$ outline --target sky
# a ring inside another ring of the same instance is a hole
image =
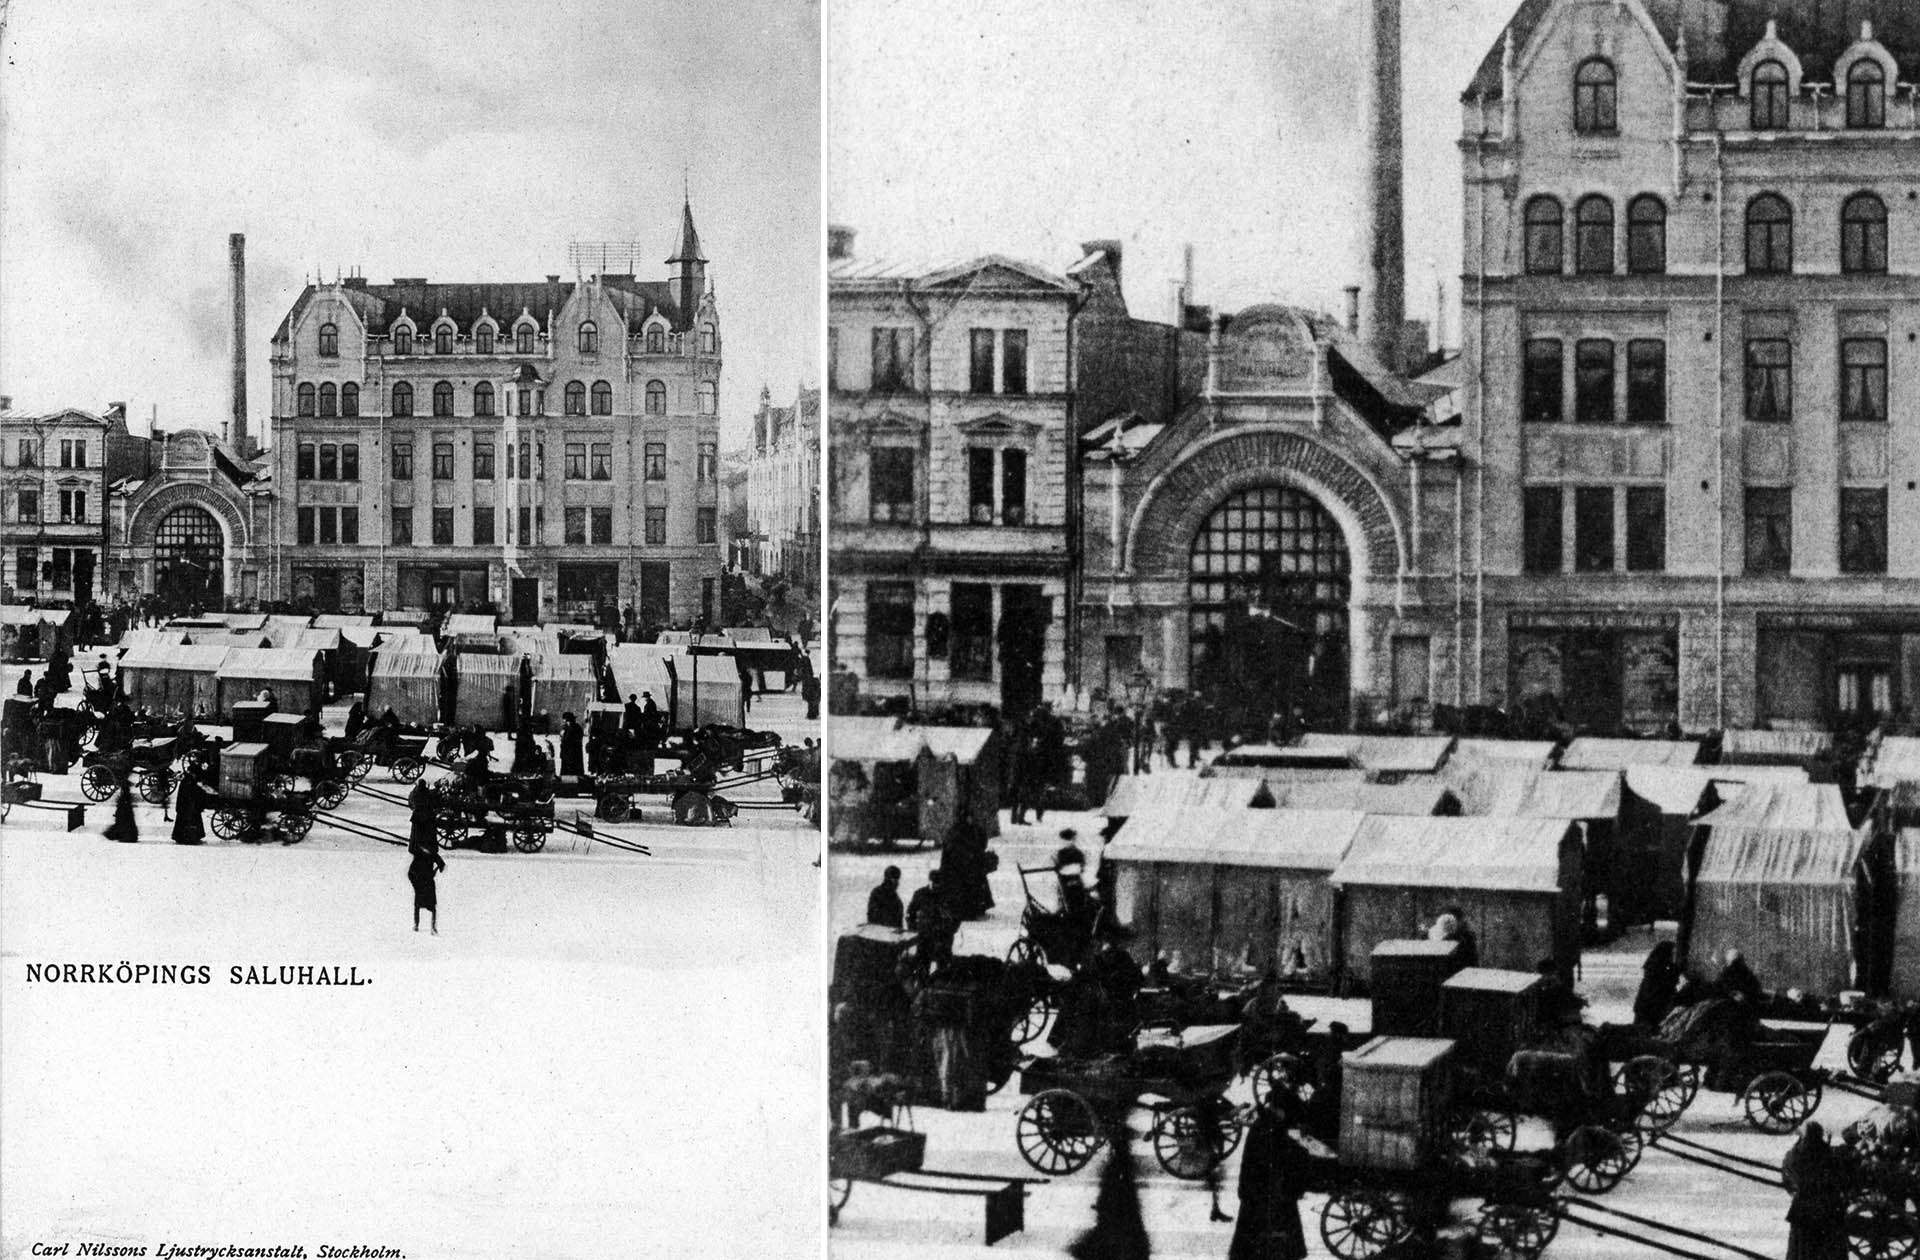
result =
[[[746,434],[764,382],[778,404],[819,379],[819,10],[815,0],[328,0],[12,0],[4,41],[4,221],[0,221],[0,392],[31,409],[127,402],[137,432],[157,406],[161,427],[218,427],[228,414],[229,232],[246,233],[248,407],[256,435],[267,430],[271,335],[310,277],[360,272],[371,280],[524,281],[571,274],[571,241],[637,241],[658,264],[640,277],[665,279],[687,190],[717,296],[726,351],[722,382],[723,441]]]
[[[1229,310],[1276,299],[1342,313],[1344,286],[1358,282],[1360,0],[1078,0],[1071,4],[1000,0],[937,6],[922,0],[830,0],[828,219],[856,229],[855,253],[868,258],[953,260],[997,251],[1061,272],[1078,259],[1080,242],[1107,237],[1123,241],[1123,284],[1135,315],[1168,320],[1186,242],[1195,246],[1195,301]],[[1432,318],[1437,280],[1446,276],[1450,324],[1457,325],[1461,239],[1461,94],[1519,0],[1405,0],[1403,7],[1408,317]]]

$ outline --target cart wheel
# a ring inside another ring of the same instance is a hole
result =
[[[606,821],[617,824],[627,821],[631,812],[631,804],[626,796],[618,794],[609,794],[600,798],[597,811],[599,816]]]
[[[543,849],[547,839],[547,831],[542,825],[542,820],[535,818],[518,818],[513,823],[512,837],[515,848],[524,853],[534,853]]]
[[[710,797],[710,806],[714,825],[731,825],[732,820],[738,815],[739,807],[723,796],[716,794]]]
[[[1679,1068],[1668,1059],[1657,1055],[1644,1055],[1633,1058],[1619,1068],[1614,1079],[1615,1089],[1635,1111],[1635,1126],[1645,1132],[1657,1135],[1669,1131],[1685,1110],[1697,1085],[1690,1085]]]
[[[1021,1046],[1029,1045],[1041,1036],[1055,1010],[1055,1002],[1051,992],[1043,991],[1033,996],[1011,1030],[1012,1037]]]
[[[850,1198],[853,1183],[851,1178],[843,1177],[830,1177],[828,1183],[828,1217],[830,1226],[836,1224],[841,1210]]]
[[[372,763],[372,757],[363,751],[347,750],[338,755],[337,762],[340,772],[348,783],[357,785],[364,780]]]
[[[1537,1260],[1558,1232],[1559,1215],[1550,1204],[1529,1205],[1490,1202],[1483,1205],[1477,1225],[1477,1237],[1482,1249],[1480,1254],[1505,1260]]]
[[[1152,1128],[1151,1139],[1155,1155],[1162,1168],[1176,1178],[1192,1181],[1201,1180],[1224,1159],[1219,1125],[1209,1122],[1200,1104],[1168,1108],[1158,1114]]]
[[[289,811],[283,813],[281,819],[281,828],[286,838],[284,843],[291,844],[298,843],[306,838],[312,827],[315,817],[308,811]]]
[[[89,752],[97,750],[99,737],[99,724],[90,722],[81,732],[76,742],[79,748],[84,751]]]
[[[1342,1260],[1368,1260],[1410,1235],[1412,1222],[1409,1206],[1396,1192],[1366,1187],[1350,1186],[1336,1191],[1322,1208],[1320,1233],[1328,1248]]]
[[[1817,1110],[1822,1097],[1822,1087],[1818,1081],[1804,1082],[1785,1070],[1772,1070],[1762,1074],[1749,1083],[1742,1100],[1745,1117],[1753,1127],[1769,1134],[1780,1135],[1790,1133]]]
[[[170,770],[164,767],[152,767],[140,779],[139,790],[142,799],[151,804],[159,805],[165,803],[170,797],[173,785],[173,777]]]
[[[1250,1074],[1250,1086],[1255,1104],[1264,1109],[1276,1090],[1289,1094],[1303,1105],[1309,1103],[1317,1091],[1317,1082],[1307,1059],[1290,1052],[1282,1052],[1271,1055],[1255,1065]]]
[[[91,801],[97,803],[106,801],[117,792],[119,785],[118,776],[106,766],[100,765],[87,766],[82,774],[81,787],[84,795]]]
[[[1092,1106],[1078,1094],[1066,1089],[1048,1089],[1031,1098],[1019,1114],[1016,1129],[1016,1142],[1024,1159],[1037,1170],[1050,1176],[1070,1174],[1086,1166],[1105,1142]]]
[[[390,767],[392,776],[397,782],[411,783],[418,781],[424,772],[425,764],[419,758],[411,756],[401,756],[394,759]]]
[[[1872,1029],[1860,1029],[1849,1038],[1847,1056],[1849,1068],[1855,1077],[1871,1083],[1883,1085],[1899,1067],[1901,1058],[1901,1038],[1897,1031],[1888,1033]]]
[[[322,809],[331,811],[337,809],[348,797],[350,790],[348,782],[344,780],[328,780],[319,785],[314,802]]]
[[[238,808],[222,807],[215,810],[212,819],[212,829],[219,838],[227,840],[238,839],[250,829],[246,813]]]
[[[1458,1164],[1476,1164],[1490,1162],[1496,1151],[1511,1151],[1515,1145],[1517,1130],[1516,1118],[1510,1113],[1491,1107],[1461,1106],[1452,1114],[1448,1130],[1449,1147],[1448,1154]]]
[[[449,810],[440,812],[436,815],[436,833],[441,849],[452,849],[465,839],[468,828],[468,821],[465,815],[458,811]]]
[[[1599,1195],[1615,1187],[1633,1165],[1621,1135],[1595,1124],[1579,1127],[1565,1139],[1560,1150],[1567,1183],[1581,1193]]]
[[[1009,949],[1007,959],[1009,966],[1017,968],[1030,966],[1039,967],[1044,965],[1043,955],[1039,947],[1030,937],[1024,935],[1016,939]]]
[[[1883,1190],[1867,1189],[1849,1201],[1846,1210],[1847,1235],[1851,1260],[1913,1260],[1920,1245],[1920,1224],[1902,1205]]]
[[[297,777],[287,773],[272,775],[267,781],[266,788],[269,797],[285,799],[294,796],[299,790]]]
[[[1702,1073],[1700,1065],[1692,1063],[1679,1064],[1680,1077],[1685,1088],[1685,1106],[1690,1106],[1697,1096],[1701,1087]]]
[[[709,797],[703,792],[690,789],[681,792],[674,798],[672,805],[675,821],[682,825],[700,826],[711,825],[714,821],[714,813]]]

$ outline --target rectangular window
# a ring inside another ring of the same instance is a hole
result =
[[[866,638],[868,676],[876,678],[912,678],[914,662],[914,585],[910,582],[877,582],[868,584]]]
[[[23,547],[16,549],[16,568],[15,572],[16,586],[26,589],[32,589],[38,586],[38,561],[36,548]]]
[[[1010,329],[1004,333],[1003,376],[1002,392],[1012,395],[1025,395],[1028,391],[1028,335],[1025,329]]]
[[[59,444],[59,468],[72,468],[72,451],[73,443],[69,440],[61,440]]]
[[[836,391],[840,389],[837,365],[839,357],[839,336],[837,327],[830,327],[827,365],[828,391]]]
[[[1663,487],[1628,487],[1626,494],[1627,526],[1627,570],[1638,572],[1659,572],[1665,570],[1666,542],[1665,492]]]
[[[1614,567],[1614,491],[1612,487],[1583,487],[1575,490],[1575,571],[1581,573],[1610,573]]]
[[[991,448],[968,448],[969,519],[972,524],[992,524],[995,516],[994,493],[995,453]]]
[[[992,329],[971,329],[970,338],[970,362],[969,385],[970,392],[978,394],[994,393],[995,387],[995,346],[996,334]]]
[[[664,481],[666,477],[666,444],[661,442],[646,442],[643,447],[644,467],[644,478],[649,481]]]
[[[1025,524],[1026,502],[1026,451],[1014,449],[1002,450],[1001,503],[1001,520],[1007,526],[1019,526]]]
[[[877,522],[911,523],[914,517],[914,490],[916,455],[911,447],[876,447],[869,451],[870,520]]]
[[[521,443],[518,452],[519,477],[527,480],[530,476],[530,461],[533,455],[533,443]],[[544,476],[543,451],[542,453],[541,475]]]
[[[584,480],[587,475],[587,447],[585,443],[564,443],[564,477],[568,480]]]
[[[433,462],[432,474],[434,480],[452,480],[454,476],[454,445],[450,442],[435,442],[433,446],[432,456]]]
[[[491,442],[475,442],[473,449],[473,477],[477,480],[493,480],[495,475],[495,448]]]
[[[411,507],[396,507],[391,508],[391,543],[396,546],[409,546],[413,544],[413,511]]]
[[[453,544],[454,511],[453,507],[434,507],[432,511],[432,542],[437,545],[449,545]]]
[[[52,552],[52,586],[57,590],[71,589],[73,550],[66,548],[54,548]]]
[[[22,490],[17,493],[17,519],[23,522],[37,522],[40,518],[40,492],[33,490]]]
[[[993,664],[992,590],[988,584],[956,583],[951,588],[950,650],[949,655],[951,677],[957,680],[991,681]]]
[[[38,457],[36,447],[32,439],[23,438],[18,441],[18,466],[25,468],[38,466]]]
[[[315,477],[316,457],[316,447],[312,444],[299,444],[296,448],[296,480],[311,480]]]
[[[396,442],[391,449],[391,477],[396,480],[410,480],[413,476],[413,446],[411,442]]]
[[[872,332],[872,373],[870,389],[874,392],[912,392],[914,384],[913,358],[914,350],[914,331],[910,328],[874,328]]]
[[[610,443],[593,443],[590,447],[590,479],[604,481],[611,480],[611,470],[612,460]]]
[[[613,511],[612,507],[596,506],[590,508],[589,514],[590,536],[589,541],[593,544],[611,544],[613,540],[612,522],[613,518]]]
[[[322,544],[333,544],[339,542],[337,513],[334,507],[323,507],[318,510],[319,537],[318,541]]]
[[[62,523],[84,522],[86,518],[86,492],[63,490],[59,492],[59,518]]]
[[[340,447],[340,481],[357,482],[359,478],[359,449],[357,444],[348,443]]]
[[[645,542],[650,545],[664,545],[667,540],[666,508],[662,507],[647,507],[645,518]]]
[[[1524,421],[1538,423],[1559,422],[1563,417],[1563,346],[1559,339],[1533,339],[1526,342],[1523,381],[1522,415]]]
[[[1887,492],[1885,488],[1843,488],[1840,493],[1840,569],[1844,574],[1879,574],[1887,572]]]
[[[587,540],[586,508],[582,506],[565,506],[563,514],[563,542],[568,545],[585,545]]]
[[[1792,524],[1791,491],[1786,488],[1748,488],[1745,493],[1745,572],[1754,575],[1789,574],[1792,568]]]
[[[518,538],[523,545],[537,543],[531,529],[531,514],[529,506],[521,505],[517,511],[517,519]]]
[[[1846,339],[1841,344],[1842,376],[1842,419],[1855,422],[1884,422],[1887,418],[1888,357],[1886,340],[1875,339]]]
[[[1583,339],[1576,344],[1576,423],[1603,426],[1615,421],[1614,379],[1614,342],[1603,339]]]
[[[302,506],[297,509],[296,520],[296,536],[298,545],[307,546],[313,545],[317,539],[316,518],[316,509]]]
[[[495,540],[495,509],[489,505],[475,505],[473,509],[473,544],[478,545],[492,545]]]
[[[717,480],[717,443],[700,443],[698,449],[697,480],[702,483],[710,483]]]
[[[339,481],[339,448],[333,444],[323,444],[319,446],[318,479],[324,481]]]
[[[1532,574],[1553,574],[1562,571],[1562,490],[1553,486],[1526,487],[1523,497],[1523,571]]]
[[[717,542],[717,509],[709,507],[702,507],[697,510],[696,523],[696,542],[706,544]]]
[[[1631,425],[1662,425],[1666,423],[1666,358],[1664,340],[1637,339],[1628,342],[1627,359],[1627,373],[1626,422]]]
[[[1753,339],[1746,342],[1746,419],[1751,422],[1786,423],[1792,419],[1792,370],[1791,345],[1786,339]]]

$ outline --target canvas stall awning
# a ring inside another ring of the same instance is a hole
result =
[[[564,713],[570,712],[578,718],[584,717],[588,705],[599,699],[599,685],[592,658],[583,655],[554,653],[532,656],[533,706],[535,713],[544,710],[556,724]]]
[[[1507,740],[1487,738],[1461,738],[1456,741],[1448,765],[1456,766],[1472,761],[1517,762],[1538,769],[1546,769],[1552,762],[1555,745],[1552,741]]]
[[[1558,764],[1561,769],[1603,770],[1610,769],[1619,770],[1631,765],[1659,765],[1682,766],[1697,764],[1700,746],[1697,741],[1675,741],[1582,737],[1574,740],[1562,754]]]
[[[1886,788],[1903,781],[1920,781],[1920,737],[1906,736],[1884,736],[1862,761],[1858,781],[1864,786]]]
[[[455,724],[462,726],[478,725],[484,729],[495,730],[503,729],[503,703],[508,690],[519,686],[521,657],[514,655],[494,655],[462,652],[456,659]]]
[[[1298,746],[1309,750],[1347,752],[1364,769],[1370,772],[1434,773],[1445,763],[1454,742],[1452,736],[1388,736],[1309,733],[1300,738]]]
[[[1332,875],[1339,886],[1432,887],[1542,893],[1561,893],[1563,874],[1561,847],[1572,831],[1565,821],[1546,819],[1367,816],[1347,855]]]
[[[697,637],[692,631],[676,630],[660,631],[655,640],[656,644],[685,646],[693,644]]]
[[[1829,828],[1796,828],[1720,823],[1707,835],[1695,878],[1695,897],[1686,955],[1694,972],[1711,975],[1728,948],[1739,948],[1764,985],[1774,989],[1798,987],[1815,994],[1832,995],[1854,983],[1852,935],[1855,922],[1856,868],[1865,844],[1866,834]]]
[[[721,632],[737,643],[766,642],[773,639],[772,631],[765,627],[743,626],[745,627],[724,627]]]
[[[441,656],[437,651],[396,650],[383,645],[376,653],[369,680],[367,706],[369,719],[378,719],[390,706],[401,721],[410,725],[425,726],[438,721]]]
[[[251,699],[263,689],[272,690],[280,712],[303,712],[320,702],[321,657],[317,651],[290,648],[236,648],[229,651],[216,674],[220,709],[225,713],[235,703]]]
[[[1625,785],[1630,799],[1650,807],[1655,813],[1690,820],[1703,806],[1712,804],[1716,798],[1713,792],[1714,778],[1712,768],[1698,767],[1632,766],[1625,770]]]
[[[269,619],[268,614],[257,612],[235,612],[227,613],[208,614],[206,620],[217,621],[231,629],[238,630],[251,630],[262,629],[267,626]]]
[[[1352,778],[1269,784],[1276,808],[1284,810],[1344,810],[1393,815],[1435,815],[1457,810],[1458,803],[1449,787],[1435,776],[1421,775],[1393,784],[1366,783],[1363,772],[1355,772]]]
[[[1756,783],[1743,785],[1724,795],[1723,803],[1698,821],[1703,825],[1713,827],[1741,827],[1799,831],[1820,831],[1835,835],[1852,833],[1845,802],[1838,787],[1834,785]]]
[[[356,627],[370,627],[374,625],[374,616],[370,614],[320,614],[313,617],[312,626],[319,628],[344,630]]]
[[[1443,776],[1459,798],[1464,813],[1473,816],[1586,820],[1617,820],[1621,809],[1621,777],[1619,771],[1539,771],[1518,762],[1477,761],[1449,766]]]
[[[960,766],[973,766],[994,738],[995,730],[985,727],[929,726],[922,725],[914,728],[919,731],[932,755],[936,757],[952,757]]]
[[[1169,771],[1148,774],[1126,774],[1117,779],[1100,811],[1103,816],[1110,818],[1126,818],[1136,813],[1155,808],[1196,808],[1214,805],[1245,809],[1272,799],[1261,778],[1206,778],[1195,771]],[[834,727],[837,733],[841,719],[835,718]]]
[[[339,628],[323,628],[309,627],[292,632],[288,642],[281,646],[297,649],[337,652],[343,649],[345,641]]]
[[[448,636],[469,635],[494,636],[498,633],[497,618],[491,615],[481,614],[449,614],[442,625],[442,633]]]
[[[730,658],[689,654],[670,658],[676,682],[676,722],[683,726],[700,726],[714,724],[737,727],[745,725],[745,703],[737,664]]]
[[[1790,764],[1831,755],[1834,749],[1834,738],[1829,732],[1743,729],[1729,729],[1722,734],[1721,759],[1723,763],[1740,764],[1745,762]]]
[[[58,626],[66,624],[71,610],[42,608],[23,605],[0,605],[0,624],[17,625],[33,625],[46,624]]]
[[[218,704],[217,675],[230,649],[179,644],[152,644],[129,649],[120,661],[120,681],[133,707],[158,712],[214,712]]]
[[[1248,810],[1215,806],[1183,809],[1156,808],[1130,817],[1103,851],[1102,860],[1147,863],[1193,863],[1332,872],[1346,855],[1365,816],[1356,811],[1303,809]]]
[[[1812,777],[1804,766],[1763,765],[1723,765],[1706,767],[1714,781],[1730,783],[1771,783],[1787,785],[1798,785],[1810,783]]]
[[[206,629],[188,629],[188,642],[195,645],[254,650],[272,649],[271,635],[263,628],[250,630]]]
[[[608,649],[607,666],[611,672],[619,701],[623,703],[630,697],[650,693],[661,710],[675,726],[679,726],[674,673],[668,655],[663,655],[655,645],[617,644]]]
[[[123,654],[148,648],[175,647],[187,644],[190,639],[186,631],[152,627],[136,627],[128,630],[123,634],[117,646]]]
[[[927,747],[924,735],[916,728],[905,728],[897,718],[836,718],[830,725],[828,737],[829,753],[834,760],[868,763],[910,763],[916,761]]]

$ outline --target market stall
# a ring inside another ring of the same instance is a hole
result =
[[[1878,894],[1891,900],[1889,957],[1885,969],[1888,995],[1902,1001],[1920,1001],[1920,829],[1905,828],[1893,838],[1889,888]]]
[[[916,726],[929,753],[921,769],[920,835],[930,842],[944,844],[955,828],[965,823],[976,827],[987,840],[999,835],[998,816],[1003,768],[1003,746],[995,728],[987,727]]]
[[[503,720],[510,705],[517,705],[517,695],[508,696],[519,688],[521,657],[477,652],[460,652],[454,662],[455,688],[454,724],[462,727],[475,726],[490,730],[510,729],[512,723]]]
[[[829,728],[831,841],[857,845],[918,837],[919,774],[928,753],[925,738],[918,730],[904,729],[898,718],[836,718]]]
[[[678,717],[682,724],[693,727],[716,724],[737,727],[746,726],[745,698],[738,669],[733,659],[727,656],[689,653],[669,658],[674,671]]]
[[[1327,779],[1304,782],[1282,782],[1268,787],[1275,808],[1288,809],[1351,810],[1360,812],[1395,815],[1447,815],[1461,813],[1459,801],[1450,788],[1433,775],[1418,775],[1389,784],[1367,782],[1363,779]]]
[[[617,644],[608,649],[606,667],[612,678],[618,701],[624,703],[629,698],[649,693],[667,719],[670,729],[682,729],[680,710],[670,648],[664,651],[657,645]]]
[[[1869,748],[1861,760],[1856,782],[1863,787],[1890,788],[1901,782],[1920,782],[1920,736],[1883,736]]]
[[[495,652],[499,642],[499,629],[496,617],[490,614],[448,614],[441,628],[440,637],[447,646],[458,646],[480,652]]]
[[[44,660],[59,646],[73,647],[70,610],[38,608],[22,605],[0,605],[0,637],[6,658],[12,660]]]
[[[229,652],[229,648],[167,644],[150,644],[129,649],[120,659],[119,671],[120,683],[132,707],[156,713],[216,713],[218,704],[217,674]]]
[[[1582,737],[1574,739],[1561,754],[1558,764],[1562,770],[1622,770],[1631,765],[1654,765],[1683,766],[1697,764],[1700,748],[1699,741],[1680,741]]]
[[[1453,737],[1445,735],[1421,736],[1350,735],[1309,733],[1300,737],[1296,746],[1313,751],[1345,752],[1378,782],[1394,782],[1398,776],[1435,773],[1446,763],[1454,743]]]
[[[1620,863],[1640,876],[1612,908],[1623,924],[1634,925],[1681,919],[1685,905],[1687,852],[1696,819],[1720,803],[1722,787],[1716,787],[1713,767],[1630,766],[1625,772],[1619,850]],[[1738,789],[1722,780],[1725,790]]]
[[[441,657],[437,651],[424,651],[383,645],[374,655],[368,686],[367,711],[370,719],[378,719],[390,707],[401,722],[413,726],[426,726],[439,721],[440,708],[439,696]]]
[[[318,708],[324,698],[323,670],[320,652],[295,648],[235,648],[228,651],[216,674],[219,710],[224,713],[235,703],[251,700],[264,689],[273,691],[279,713],[304,713],[310,708]]]
[[[592,659],[585,655],[555,654],[534,655],[531,659],[533,683],[532,709],[536,714],[543,711],[557,724],[563,713],[571,712],[578,718],[584,716],[588,706],[599,699],[599,683]]]
[[[1108,819],[1122,821],[1135,814],[1162,808],[1200,808],[1226,806],[1244,809],[1270,805],[1273,799],[1262,779],[1247,777],[1203,777],[1198,771],[1166,770],[1147,774],[1126,774],[1119,777],[1099,812]],[[1351,775],[1356,782],[1364,778],[1356,770]],[[842,719],[835,718],[836,729]]]
[[[135,627],[127,630],[121,637],[117,646],[123,657],[128,653],[138,650],[183,646],[189,642],[189,635],[183,630],[155,627]]]
[[[1723,732],[1719,759],[1721,766],[1798,766],[1817,780],[1831,781],[1834,769],[1835,742],[1832,733],[1820,731],[1732,729]]]
[[[1536,769],[1544,770],[1552,766],[1556,745],[1551,741],[1536,741],[1470,737],[1462,737],[1456,741],[1448,762],[1449,767],[1476,761],[1513,762]]]

